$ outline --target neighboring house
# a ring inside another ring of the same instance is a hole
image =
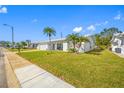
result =
[[[31,40],[26,40],[26,44],[27,44],[26,48],[30,48],[31,42]]]
[[[32,48],[37,49],[37,47],[39,43],[37,42],[32,42],[28,48]]]
[[[61,50],[66,51],[68,49],[68,45],[66,39],[64,38],[60,39],[57,39],[51,40],[51,44],[50,46],[49,41],[47,41],[39,42],[38,47],[37,45],[37,49],[42,50],[49,50],[51,47],[51,50]]]
[[[112,45],[111,45],[113,53],[114,52],[124,54],[124,33],[116,33],[115,35],[114,33],[112,40],[111,41]]]
[[[37,44],[37,49],[40,50],[49,50],[51,47],[51,50],[59,50],[66,51],[66,52],[71,48],[73,48],[73,44],[70,42],[66,41],[66,39],[64,38],[60,38],[62,39],[57,39],[51,40],[51,46],[49,45],[49,41],[37,42],[38,46]],[[81,46],[80,49],[78,47],[80,46],[76,45],[76,49],[80,52],[86,52],[94,49],[95,47],[95,43],[93,37],[88,37],[89,41],[90,42],[86,42],[84,43],[83,41]]]

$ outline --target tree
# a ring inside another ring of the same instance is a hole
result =
[[[80,49],[82,42],[89,42],[89,39],[88,38],[83,36],[79,36],[77,39],[78,45],[79,45],[78,49]]]
[[[73,34],[69,34],[67,37],[67,41],[71,41],[73,45],[73,48],[76,49],[75,46],[78,41],[79,34],[75,33],[77,34],[71,33]]]
[[[9,47],[11,46],[11,42],[7,41],[0,41],[1,46],[6,47],[10,48]]]
[[[6,47],[8,47],[9,48],[11,44],[9,41],[6,41]]]
[[[96,41],[95,39],[96,43],[96,45],[99,46],[101,45],[101,42],[100,35],[96,34],[95,37]]]
[[[123,31],[119,31],[118,28],[113,27],[111,28],[106,29],[108,28],[106,28],[101,32],[100,33],[95,35],[96,39],[96,45],[101,48],[105,48],[109,47],[111,43],[110,42],[112,38],[113,34],[117,33],[121,33]]]
[[[17,50],[18,48],[18,53],[20,53],[21,52],[22,44],[18,42],[17,44],[16,42]]]
[[[102,37],[112,37],[114,35],[112,34],[119,33],[123,32],[118,30],[120,29],[113,27],[107,29],[106,27],[102,32],[101,31],[99,35]]]
[[[22,41],[21,44],[23,48],[26,48],[24,47],[28,45],[27,44],[25,41]]]
[[[31,40],[26,40],[26,42],[29,49],[31,42]]]
[[[43,33],[47,35],[49,39],[49,50],[51,50],[51,36],[55,36],[56,35],[56,31],[52,28],[50,27],[46,27],[43,29]]]

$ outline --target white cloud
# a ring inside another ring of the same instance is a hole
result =
[[[122,18],[122,16],[119,10],[118,14],[114,17],[114,20],[121,20]]]
[[[34,23],[38,22],[38,19],[34,19],[33,18],[32,23]]]
[[[5,7],[0,6],[0,13],[7,13],[7,8]]]
[[[109,21],[105,21],[101,23],[96,23],[95,26],[99,26],[106,25],[110,22]]]
[[[103,24],[100,23],[96,23],[95,26],[101,26]]]
[[[91,25],[87,27],[87,30],[94,31],[95,31],[96,27],[93,25]]]
[[[83,36],[87,37],[91,35],[92,34],[86,34]]]
[[[105,25],[109,23],[110,22],[106,21],[102,24]]]
[[[79,26],[81,27],[76,27],[72,30],[77,33],[78,33],[82,31],[83,27]]]
[[[113,18],[116,20],[120,20],[121,19],[121,15],[119,14]]]
[[[89,25],[86,29],[90,31],[95,31],[96,29],[96,27],[106,25],[110,22],[108,21],[103,21],[105,22],[98,23],[91,25]]]

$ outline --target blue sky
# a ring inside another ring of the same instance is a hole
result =
[[[89,35],[93,34],[98,33],[104,29],[104,28],[115,27],[119,28],[120,30],[124,31],[124,6],[28,6],[21,5],[19,6],[0,6],[0,40],[6,40],[11,41],[11,29],[8,27],[1,25],[5,23],[14,26],[15,38],[16,43],[18,41],[28,40],[27,39],[34,41],[46,40],[48,37],[44,35],[43,34],[43,28],[48,26],[53,27],[56,31],[57,32],[55,37],[51,37],[54,38],[60,38],[61,34],[60,36],[61,31],[63,33],[63,37],[67,36],[69,34],[79,32],[83,35]]]

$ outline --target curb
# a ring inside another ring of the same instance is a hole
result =
[[[4,53],[5,57],[4,55],[5,66],[6,76],[8,88],[20,88],[21,86],[12,68],[11,64],[10,64],[6,55],[6,53]]]

